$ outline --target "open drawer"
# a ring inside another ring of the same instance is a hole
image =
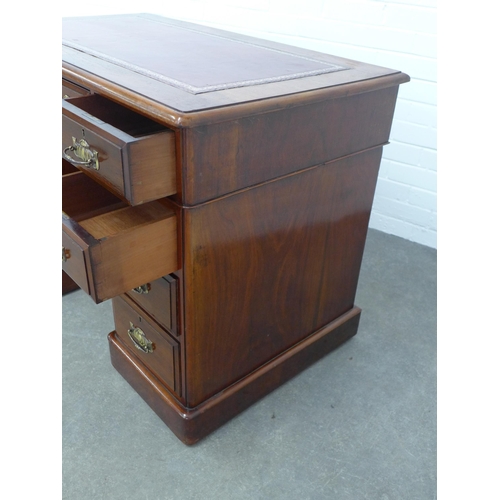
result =
[[[63,176],[62,268],[70,277],[98,303],[119,295],[150,281],[178,270],[177,249],[177,225],[176,214],[168,205],[168,200],[158,200],[134,207],[127,205],[80,171]]]
[[[128,200],[131,205],[137,205],[168,196],[176,193],[175,144],[175,135],[173,131],[154,121],[97,94],[71,98],[62,100],[62,156],[121,198]]]
[[[67,80],[62,79],[62,98],[65,99],[69,98],[82,96],[92,94],[89,90],[82,87]]]

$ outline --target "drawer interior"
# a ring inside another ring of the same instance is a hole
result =
[[[62,175],[62,210],[72,219],[78,222],[127,206],[127,204],[118,198],[103,187],[95,182],[89,177],[77,169],[76,171]]]
[[[62,173],[63,175],[73,173],[78,172],[78,169],[71,164],[67,161],[63,159],[62,160]]]
[[[135,207],[128,206],[112,211],[107,211],[84,220],[80,220],[79,224],[90,234],[97,239],[105,238],[139,228],[139,227],[155,223],[157,221],[165,218],[172,212],[166,212],[166,208],[158,201]]]
[[[115,102],[96,94],[86,96],[77,97],[66,99],[66,101],[79,108],[92,116],[97,118],[128,134],[133,137],[139,137],[154,134],[164,130],[168,130],[168,128]]]
[[[167,208],[160,200],[139,206],[129,206],[83,173],[79,171],[74,173],[63,175],[63,208],[63,212],[82,227],[96,239],[106,238],[114,235],[121,234],[172,216],[172,210]]]

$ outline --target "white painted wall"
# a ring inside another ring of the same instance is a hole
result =
[[[145,0],[140,2],[127,0],[115,1],[104,0],[73,5],[66,1],[63,7],[63,16],[94,15],[141,12],[147,12],[207,25],[401,70],[411,76],[412,81],[401,86],[391,136],[391,145],[385,146],[370,225],[374,228],[436,249],[436,185],[436,80],[436,0],[307,0],[183,0],[179,1]]]

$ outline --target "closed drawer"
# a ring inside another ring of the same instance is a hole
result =
[[[128,292],[129,296],[161,325],[172,333],[177,336],[178,334],[177,314],[178,310],[178,282],[176,278],[172,276],[166,276],[157,280],[146,283]]]
[[[118,338],[163,382],[173,391],[180,395],[181,389],[179,344],[164,330],[159,327],[151,318],[135,309],[125,297],[119,297],[112,300],[116,334]]]
[[[70,98],[62,101],[62,156],[121,198],[128,200],[131,205],[137,205],[168,196],[176,193],[175,147],[174,132],[155,122],[99,95],[94,94],[83,97]]]
[[[177,251],[177,225],[176,214],[168,205],[168,200],[159,200],[135,207],[127,205],[79,171],[63,176],[63,217],[62,234],[63,244],[62,268],[69,276],[98,303],[126,292],[145,283],[178,270]]]

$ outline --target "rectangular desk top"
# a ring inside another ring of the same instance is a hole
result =
[[[84,85],[89,85],[103,94],[134,107],[146,105],[166,117],[166,122],[183,126],[189,120],[186,115],[231,106],[260,102],[257,106],[259,112],[274,104],[267,102],[270,98],[284,98],[288,105],[305,97],[304,93],[309,94],[308,99],[323,99],[334,88],[343,95],[402,83],[409,78],[401,72],[320,53],[189,23],[147,14],[125,15],[69,18],[63,20],[63,75]],[[355,83],[365,83],[357,87],[351,87]]]

